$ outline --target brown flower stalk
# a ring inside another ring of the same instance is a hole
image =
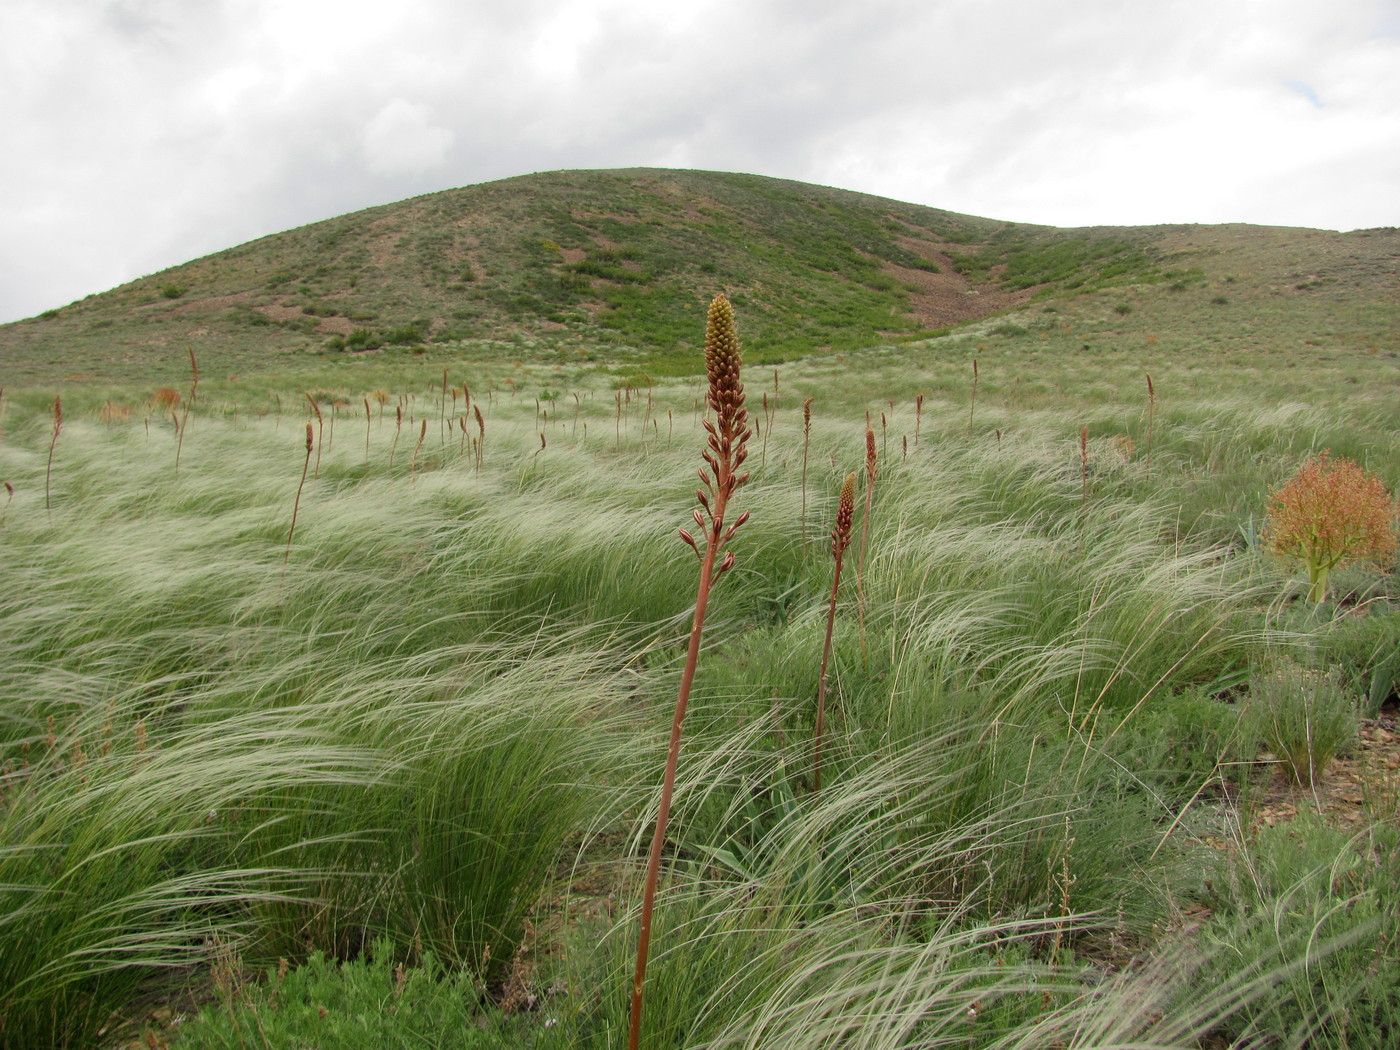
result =
[[[1155,389],[1150,373],[1145,373],[1147,386],[1149,404],[1148,409],[1148,417],[1146,463],[1147,469],[1151,469],[1154,429],[1155,405]]]
[[[972,434],[977,390],[979,375],[978,361],[974,357],[973,364],[973,378],[971,390],[969,417],[969,437]]]
[[[473,405],[473,409],[478,428],[478,438],[476,446],[475,468],[478,474],[482,465],[484,446],[484,435],[485,431],[484,418],[478,405]]]
[[[51,496],[50,491],[51,475],[55,446],[61,431],[62,425],[61,395],[55,397],[53,413],[54,417],[50,444],[47,457],[45,491],[46,497],[46,512],[51,518]]]
[[[821,754],[824,732],[824,711],[827,686],[827,674],[844,553],[851,540],[857,472],[852,471],[844,480],[839,499],[835,526],[832,532],[832,552],[835,564],[825,637],[820,666],[814,737],[812,786],[814,792],[821,789]]]
[[[727,525],[726,518],[730,497],[750,476],[740,470],[747,456],[747,442],[752,435],[745,406],[745,395],[740,376],[741,356],[731,305],[722,293],[711,302],[707,320],[705,358],[709,386],[707,400],[715,418],[702,421],[708,437],[702,456],[708,468],[697,471],[703,487],[695,492],[702,509],[692,513],[702,533],[702,541],[683,528],[678,531],[682,540],[694,550],[700,562],[699,582],[688,651],[676,702],[658,812],[649,855],[641,916],[637,960],[633,984],[628,1049],[638,1049],[653,909],[678,760],[684,716],[696,670],[707,603],[713,582],[734,565],[734,555],[724,547],[749,517],[747,511]]]
[[[196,398],[199,376],[195,354],[191,345],[188,349],[192,371],[192,383],[189,397],[184,401],[182,416],[177,424],[177,454],[173,473],[178,476],[179,467],[185,433],[191,409]]]
[[[426,438],[427,420],[426,415],[420,422],[420,433],[411,455],[410,468],[410,478],[411,482],[415,481],[416,461],[418,453],[422,447]]]
[[[289,558],[299,510],[299,504],[310,464],[310,458],[313,447],[313,428],[311,422],[307,420],[306,427],[305,448],[306,448],[303,471],[294,501],[294,506],[288,538],[284,554],[283,571],[284,576]]]
[[[315,468],[313,472],[313,478],[319,477],[319,466],[321,459],[321,450],[323,443],[323,434],[324,422],[322,414],[316,399],[308,392],[303,391],[316,418],[317,424],[317,456]]]

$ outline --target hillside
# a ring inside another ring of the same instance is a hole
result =
[[[341,353],[446,353],[478,341],[508,341],[515,355],[562,352],[583,359],[630,359],[655,374],[697,370],[693,348],[703,305],[715,290],[726,290],[744,313],[748,352],[755,363],[929,337],[961,324],[1048,299],[1095,293],[1112,296],[1119,329],[1168,337],[1186,313],[1200,320],[1189,339],[1222,327],[1239,337],[1397,349],[1396,271],[1400,269],[1400,233],[1392,229],[1348,233],[1238,226],[1059,229],[998,222],[851,192],[749,175],[652,169],[550,172],[450,190],[327,220],[241,245],[0,328],[0,375],[8,385],[83,376],[103,381],[139,379],[168,364],[182,365],[190,346],[211,374],[263,372]]]

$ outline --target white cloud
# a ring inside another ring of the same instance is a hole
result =
[[[0,171],[0,320],[23,316],[210,251],[316,219],[457,185],[554,168],[668,165],[744,171],[819,182],[987,216],[1060,225],[1233,221],[1342,227],[1400,224],[1400,46],[1393,0],[1161,0],[1151,5],[1129,0],[873,0],[817,6],[802,0],[697,0],[679,7],[646,0],[522,0],[492,5],[440,0],[6,0],[0,12],[0,134],[11,160]],[[1318,107],[1290,83],[1315,91]]]
[[[443,166],[455,137],[453,132],[431,122],[428,106],[410,103],[401,98],[395,98],[380,109],[364,128],[361,144],[366,165],[375,175],[388,176],[423,173]]]

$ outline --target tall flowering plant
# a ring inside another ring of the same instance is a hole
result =
[[[1309,575],[1308,600],[1317,603],[1325,600],[1331,570],[1346,563],[1371,563],[1383,567],[1390,565],[1396,551],[1396,504],[1380,479],[1344,456],[1333,460],[1326,449],[1306,460],[1292,479],[1270,494],[1263,540],[1264,548],[1280,558],[1302,562]]]
[[[751,435],[740,374],[741,356],[731,303],[721,294],[710,303],[706,329],[705,360],[709,384],[707,402],[714,418],[705,418],[706,446],[701,454],[707,466],[697,472],[703,487],[695,491],[701,507],[692,513],[701,537],[683,528],[679,530],[680,539],[693,549],[700,563],[699,583],[688,651],[676,703],[658,813],[650,849],[640,923],[638,952],[633,984],[628,1047],[633,1050],[638,1047],[654,903],[679,754],[683,720],[697,665],[704,619],[711,587],[716,579],[735,564],[734,554],[724,549],[737,530],[749,519],[748,511],[726,523],[729,500],[750,475],[740,470],[747,456],[747,443]]]

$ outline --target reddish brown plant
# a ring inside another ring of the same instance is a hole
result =
[[[1332,459],[1327,449],[1307,459],[1288,483],[1270,494],[1262,545],[1277,557],[1303,562],[1309,577],[1308,600],[1317,603],[1325,600],[1331,570],[1346,563],[1372,563],[1383,567],[1392,563],[1397,549],[1396,504],[1380,479],[1346,457]]]
[[[53,413],[54,418],[47,460],[45,488],[46,500],[46,511],[51,517],[51,476],[55,447],[62,428],[62,418],[61,395],[55,397]]]
[[[689,645],[675,707],[657,817],[648,858],[629,1026],[629,1050],[638,1049],[653,910],[679,755],[683,722],[698,662],[706,609],[713,582],[734,565],[734,554],[724,548],[749,517],[747,511],[731,522],[726,522],[729,500],[750,475],[741,471],[751,435],[741,376],[741,354],[730,301],[721,293],[711,302],[707,318],[705,358],[708,381],[707,403],[714,417],[702,421],[707,437],[702,456],[708,468],[698,472],[702,487],[695,492],[701,507],[692,513],[701,534],[700,540],[683,528],[678,531],[683,542],[692,548],[700,562],[700,574]]]
[[[821,789],[821,755],[824,732],[824,720],[828,667],[844,552],[851,541],[857,473],[851,471],[844,480],[839,499],[835,526],[832,532],[832,552],[835,564],[823,650],[820,666],[815,723],[813,757],[813,792]]]

